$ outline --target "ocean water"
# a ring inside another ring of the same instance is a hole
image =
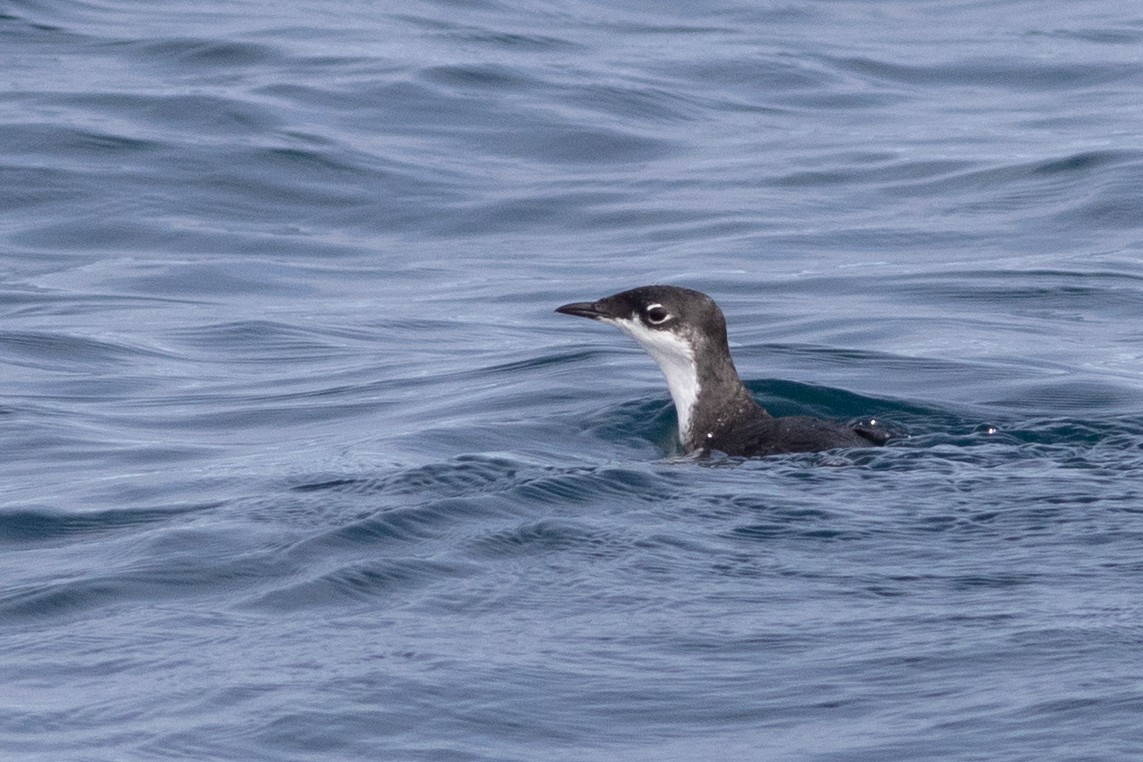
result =
[[[0,9],[0,759],[22,760],[1139,760],[1143,751],[1143,8],[1133,2],[929,1],[638,3],[506,0],[294,3],[11,0]],[[910,435],[886,448],[752,460],[679,458],[668,390],[650,357],[613,329],[552,313],[553,307],[656,281],[703,289],[725,308],[737,363],[751,389],[773,412],[887,419]]]

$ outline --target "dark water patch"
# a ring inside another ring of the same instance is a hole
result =
[[[819,543],[841,542],[864,538],[864,534],[856,530],[832,528],[826,526],[814,527],[799,527],[790,525],[787,521],[776,521],[754,523],[734,528],[731,535],[736,538],[756,542],[765,542],[779,540],[786,542],[799,539]]]
[[[252,94],[295,107],[303,107],[339,110],[353,106],[359,96],[351,92],[290,82],[275,82],[262,85],[254,90]],[[285,133],[300,142],[315,145],[328,145],[328,139],[307,131],[294,128]]]
[[[1120,26],[1114,26],[1100,28],[1094,27],[1067,29],[1061,28],[1048,31],[1033,30],[1026,33],[1030,37],[1043,37],[1047,38],[1113,45],[1129,45],[1143,40],[1143,29],[1133,28],[1128,24]]]
[[[0,541],[24,547],[31,543],[52,543],[64,540],[90,540],[96,543],[102,534],[164,522],[170,519],[216,508],[220,503],[205,504],[154,509],[128,509],[87,512],[66,512],[45,508],[0,508]]]
[[[1082,173],[1089,175],[1096,170],[1120,164],[1128,160],[1137,160],[1139,155],[1133,151],[1087,151],[1078,153],[1058,159],[1051,159],[1034,164],[1029,167],[1032,175],[1052,175]]]
[[[853,163],[842,157],[825,157],[816,163],[829,167],[794,171],[776,178],[779,186],[818,188],[831,185],[868,187],[875,193],[898,197],[929,196],[945,200],[951,195],[971,195],[974,206],[991,203],[1007,209],[1035,208],[1051,202],[1072,207],[1078,199],[1096,192],[1115,199],[1116,185],[1109,186],[1109,177],[1124,176],[1118,197],[1129,202],[1138,160],[1136,152],[1123,150],[1081,151],[1069,156],[986,167],[975,166],[965,161],[880,158]]]
[[[508,155],[528,157],[547,163],[568,164],[607,165],[645,162],[666,157],[675,151],[670,142],[653,137],[638,134],[633,131],[562,123],[549,123],[545,125],[535,125],[526,130],[509,129],[491,139],[498,145],[495,149]]]
[[[497,531],[472,541],[468,552],[478,558],[502,559],[525,555],[559,553],[577,550],[589,555],[614,541],[610,536],[583,524],[552,519],[545,519]]]
[[[581,108],[600,113],[610,119],[634,120],[639,123],[667,125],[684,124],[700,119],[704,110],[696,98],[663,87],[624,87],[612,84],[599,84],[584,90],[570,92],[570,100]]]
[[[84,196],[83,189],[77,187],[73,173],[62,169],[31,166],[17,166],[10,163],[6,166],[0,167],[0,207],[12,211],[28,211],[65,203]]]
[[[138,499],[139,495],[130,490],[118,495],[103,491],[115,481],[104,481],[108,467],[113,464],[132,473],[157,469],[185,468],[195,462],[207,462],[217,455],[217,449],[205,446],[200,443],[156,442],[153,433],[144,432],[133,437],[120,435],[109,441],[107,424],[94,417],[75,412],[74,407],[90,407],[90,401],[79,397],[66,407],[60,404],[48,409],[26,403],[13,409],[0,434],[5,444],[6,463],[11,479],[8,492],[17,506],[21,500],[35,504],[47,501],[50,494],[53,507],[72,509],[77,511],[92,510],[98,506],[118,505]],[[61,468],[68,471],[69,476],[46,486],[34,478],[42,471],[43,461],[49,458]],[[78,498],[62,497],[78,489],[84,495]],[[92,487],[98,488],[99,499],[92,500]],[[173,489],[163,497],[169,498],[178,492]]]
[[[185,76],[189,70],[212,69],[224,70],[231,79],[244,67],[258,66],[281,61],[283,56],[275,47],[262,43],[240,42],[203,38],[171,38],[167,39],[109,43],[112,48],[125,51],[132,57],[147,65],[161,64],[171,67],[178,75]]]
[[[249,221],[258,220],[265,215],[266,205],[270,204],[278,214],[291,214],[294,225],[317,218],[327,213],[342,212],[348,204],[357,209],[355,216],[363,217],[361,188],[368,182],[381,179],[362,172],[355,173],[354,177],[340,176],[326,166],[315,169],[316,163],[311,161],[300,167],[298,157],[307,154],[294,150],[271,149],[261,154],[244,150],[229,159],[230,170],[199,176],[197,170],[188,170],[189,175],[195,175],[201,191],[194,204],[203,206],[203,212]],[[291,172],[310,176],[311,184],[299,185],[290,178]]]
[[[60,39],[64,30],[62,26],[30,18],[37,9],[34,4],[29,3],[28,7],[20,9],[23,13],[17,13],[15,9],[0,11],[0,20],[7,22],[0,29],[0,37],[14,43],[28,44],[43,41],[55,41]],[[84,39],[79,35],[74,35],[72,39],[79,40]]]
[[[1022,384],[1017,394],[1010,396],[1001,396],[986,403],[1014,410],[1024,410],[1035,411],[1040,414],[1047,410],[1054,410],[1061,414],[1075,414],[1085,411],[1091,414],[1101,414],[1107,411],[1137,410],[1143,401],[1143,388],[1131,387],[1109,380],[1091,380],[1080,378],[1070,378],[1059,380],[1032,381]]]
[[[891,351],[873,351],[859,347],[860,342],[845,342],[845,338],[879,337],[896,319],[888,318],[883,320],[866,320],[856,330],[851,322],[811,322],[810,331],[816,335],[831,340],[827,343],[768,342],[759,347],[745,346],[734,353],[741,367],[772,364],[774,357],[786,364],[811,366],[817,374],[822,369],[833,369],[844,378],[860,379],[866,386],[891,392],[901,380],[915,377],[940,378],[947,381],[943,386],[974,387],[973,379],[980,379],[986,370],[984,363],[927,355],[909,355]],[[789,393],[795,401],[802,395],[814,395],[819,385],[772,379],[745,382],[760,399]],[[834,388],[824,390],[829,393],[855,394],[868,400],[863,404],[879,407],[889,404],[903,412],[934,413],[932,403],[874,397]],[[767,392],[767,384],[794,383],[796,387],[788,391],[773,395]],[[765,341],[765,331],[743,330],[744,339],[759,334],[759,342]],[[971,318],[956,320],[965,329],[977,327]],[[980,330],[987,330],[994,324],[989,321],[981,321]]]
[[[57,617],[66,615],[73,616],[85,611],[121,602],[122,586],[113,580],[89,578],[11,589],[0,596],[0,612],[14,620]]]
[[[975,575],[956,578],[950,580],[952,590],[962,589],[971,591],[977,588],[1018,588],[1034,584],[1043,581],[1035,575],[1021,574],[993,574],[995,575],[979,576]]]
[[[1002,301],[1009,295],[1036,297],[1061,293],[1088,296],[1098,293],[1122,291],[1129,294],[1133,288],[1143,292],[1143,276],[1136,272],[1101,269],[1058,269],[1024,268],[1015,271],[978,269],[957,270],[955,281],[946,280],[939,285],[946,294],[968,298],[980,293],[996,301]],[[903,283],[914,282],[934,286],[939,282],[933,275],[916,275],[902,278]],[[1000,280],[1008,281],[994,286],[1005,290],[999,292],[989,291],[986,283]],[[1102,301],[1093,306],[1102,307]]]
[[[898,184],[905,185],[915,192],[920,181],[934,181],[938,178],[947,178],[966,171],[969,165],[965,161],[935,160],[930,159],[914,160],[899,160],[893,155],[873,154],[859,157],[835,156],[820,158],[817,163],[827,165],[830,169],[806,169],[793,171],[777,176],[773,181],[777,187],[793,187],[820,188],[835,185],[855,185],[866,186],[884,192]]]
[[[0,597],[0,612],[13,620],[72,619],[99,610],[114,611],[138,605],[145,601],[216,598],[233,594],[266,577],[275,577],[284,571],[273,555],[226,552],[217,542],[219,533],[203,534],[204,541],[168,543],[169,553],[156,560],[114,565],[108,570],[82,572],[78,570],[45,581],[28,582],[12,587]],[[185,532],[181,532],[183,541],[191,537]]]
[[[52,223],[31,227],[14,238],[17,242],[39,250],[69,250],[73,252],[92,250],[121,254],[125,251],[150,251],[170,245],[177,235],[164,225],[123,221],[105,218]]]
[[[525,78],[519,70],[509,69],[505,67],[485,64],[464,66],[448,65],[431,67],[421,72],[421,76],[430,81],[445,85],[453,85],[464,89],[473,88],[483,88],[512,91],[522,90],[534,85],[536,81]]]
[[[627,497],[630,508],[639,503],[652,502],[668,497],[672,491],[670,484],[658,473],[627,468],[580,469],[572,472],[546,474],[540,477],[525,479],[508,493],[524,505],[552,502],[565,504],[611,497]]]
[[[500,198],[484,203],[469,204],[449,218],[446,225],[438,225],[440,233],[457,234],[478,230],[484,232],[520,230],[520,226],[546,228],[591,227],[602,222],[599,217],[604,209],[614,208],[617,194],[613,192],[558,189],[552,192],[530,193],[519,197]],[[645,211],[636,214],[651,216],[653,212]]]
[[[376,412],[377,403],[365,401],[340,401],[328,391],[311,389],[269,393],[252,399],[241,392],[228,393],[220,390],[203,393],[181,393],[174,397],[149,397],[138,400],[117,398],[116,405],[100,417],[107,423],[128,427],[136,431],[145,431],[156,427],[177,429],[185,436],[214,434],[224,437],[229,433],[261,431],[267,442],[275,439],[274,433],[283,427],[327,424],[333,422],[350,422]],[[208,416],[188,414],[185,407],[211,407],[212,413]]]
[[[482,369],[480,373],[481,376],[514,375],[526,371],[538,370],[563,365],[569,357],[544,353],[535,356],[531,356],[524,359],[494,364]]]
[[[335,150],[324,148],[289,146],[260,149],[253,155],[270,169],[280,169],[295,175],[302,172],[314,182],[323,181],[333,185],[350,181],[365,182],[375,180],[375,175],[362,167],[367,163],[367,157],[348,154],[342,149]]]
[[[168,357],[165,353],[150,348],[134,346],[121,342],[114,342],[71,335],[4,331],[0,335],[0,357],[10,364],[58,372],[105,372],[125,367],[142,357],[157,358]]]
[[[171,563],[149,571],[126,570],[108,575],[90,575],[12,589],[0,596],[0,613],[17,621],[24,620],[65,618],[70,619],[104,609],[115,609],[151,600],[177,598],[185,595],[204,596],[211,595],[210,588],[219,585],[224,589],[236,578],[256,579],[263,574],[261,563],[252,565],[230,562],[206,572],[197,566]]]
[[[457,125],[467,125],[467,130],[492,127],[498,113],[494,102],[475,100],[479,93],[454,93],[436,83],[425,81],[398,81],[381,83],[361,89],[352,94],[353,99],[361,101],[362,105],[384,103],[393,111],[386,121],[389,129],[404,134],[415,132],[434,134],[451,134],[457,131]],[[363,114],[361,128],[376,126],[375,114]],[[477,129],[478,134],[488,131]]]
[[[780,102],[785,105],[810,112],[834,113],[842,111],[851,115],[862,110],[873,112],[906,102],[907,98],[901,94],[878,93],[799,93],[781,98]]]
[[[9,318],[41,318],[53,316],[73,319],[96,312],[108,312],[148,310],[176,305],[191,308],[202,303],[192,300],[121,293],[108,293],[97,291],[86,291],[69,288],[65,289],[33,287],[26,284],[20,284],[0,291],[0,307],[4,307],[4,315]]]
[[[442,19],[420,16],[396,14],[393,18],[407,24],[437,34],[447,41],[459,43],[475,43],[487,46],[491,49],[519,50],[525,53],[540,52],[569,52],[586,51],[586,47],[572,42],[565,38],[542,33],[538,30],[512,32],[499,28],[495,25],[483,26],[465,22],[455,17]]]
[[[290,277],[293,273],[286,267],[247,259],[238,261],[213,261],[204,259],[196,262],[177,262],[159,263],[132,268],[118,276],[109,278],[108,285],[119,287],[134,293],[160,295],[177,298],[198,300],[203,298],[242,294],[249,296],[260,294],[302,294],[313,290],[298,277]]]
[[[1040,218],[1063,222],[1068,209],[1080,207],[1084,199],[1096,194],[1107,195],[1108,199],[1122,198],[1133,190],[1132,179],[1139,174],[1134,168],[1138,163],[1135,151],[1083,151],[1069,156],[1025,162],[1006,162],[984,167],[971,167],[941,173],[934,177],[917,177],[881,184],[881,191],[891,196],[912,198],[922,195],[939,199],[944,205],[960,198],[954,209],[959,213],[988,210],[999,211],[1026,210]],[[1109,184],[1108,177],[1123,176],[1119,197],[1102,192]]]
[[[219,190],[241,190],[256,182],[259,186],[258,197],[268,200],[310,205],[320,207],[363,203],[362,190],[386,179],[386,175],[378,172],[376,167],[367,165],[363,158],[348,156],[339,151],[295,146],[285,146],[242,151],[233,157],[235,163],[241,163],[241,171],[214,178]],[[304,187],[299,187],[296,181],[305,177]]]
[[[50,101],[53,106],[84,112],[103,114],[110,118],[126,120],[149,136],[152,147],[174,148],[189,138],[191,146],[200,145],[211,136],[222,137],[229,143],[241,135],[267,135],[278,125],[272,110],[231,94],[223,95],[198,93],[161,94],[155,93],[86,92],[71,94],[53,95]]]
[[[223,360],[228,363],[243,364],[265,364],[310,362],[349,355],[353,352],[346,344],[346,334],[335,329],[326,330],[269,320],[243,320],[178,329],[169,332],[169,336],[182,346],[192,348],[200,354],[202,359]]]
[[[890,418],[895,414],[908,414],[913,418],[929,414],[934,409],[898,401],[874,398],[840,389],[782,380],[767,379],[747,381],[747,386],[760,402],[775,415],[810,415],[848,420],[856,417],[865,418],[872,416],[879,418]]]
[[[297,583],[285,588],[262,593],[250,605],[255,609],[270,609],[280,611],[309,610],[320,608],[342,609],[348,602],[363,603],[378,601],[390,606],[407,601],[408,597],[424,586],[445,583],[451,580],[468,577],[475,572],[475,567],[453,561],[438,561],[416,558],[389,558],[391,559],[361,562],[324,574],[320,578]]]
[[[630,124],[605,124],[582,115],[558,114],[513,109],[500,99],[487,97],[486,84],[459,83],[452,79],[443,85],[431,70],[416,81],[389,84],[375,92],[357,93],[356,98],[368,97],[370,103],[383,102],[393,106],[389,121],[392,127],[418,135],[439,134],[469,150],[475,141],[486,155],[531,160],[552,164],[593,165],[644,162],[664,157],[676,151],[677,142],[636,129]],[[521,83],[509,91],[520,98]],[[505,88],[510,83],[498,83]]]
[[[387,508],[365,518],[334,528],[300,543],[298,548],[308,553],[315,552],[314,548],[352,548],[364,546],[381,548],[393,545],[418,545],[428,540],[447,536],[448,530],[485,518],[498,512],[489,500],[449,498],[440,500],[429,500],[412,506]]]
[[[471,42],[492,47],[504,47],[525,52],[574,52],[588,50],[585,46],[564,38],[537,34],[512,33],[463,27],[450,24],[450,28],[445,36],[458,41]]]
[[[367,478],[334,476],[330,478],[291,485],[288,489],[298,492],[345,492],[351,494],[364,494],[383,491],[385,481],[375,478]]]
[[[411,495],[429,494],[439,497],[461,497],[469,495],[483,495],[505,491],[516,483],[522,471],[528,467],[523,462],[504,457],[477,455],[461,455],[449,461],[423,465],[404,470],[382,479],[383,488],[387,493],[395,495]]]
[[[659,452],[666,456],[678,454],[680,450],[677,440],[677,413],[669,397],[651,397],[612,404],[603,408],[579,412],[569,423],[573,430],[583,432],[612,445],[632,446],[642,450],[647,442],[657,447]],[[583,448],[592,448],[591,442],[584,442]]]
[[[1133,195],[1128,198],[1117,197],[1100,199],[1081,206],[1059,220],[1064,224],[1072,222],[1106,228],[1130,230],[1140,227],[1140,212],[1143,208],[1143,197],[1135,193],[1136,189],[1133,185],[1130,190]]]
[[[741,96],[748,94],[759,96],[757,102],[767,103],[782,94],[812,91],[831,91],[838,77],[829,67],[819,66],[803,59],[797,60],[772,55],[749,59],[711,57],[684,70],[686,78],[724,87]]]
[[[97,166],[105,166],[160,150],[164,147],[161,142],[130,136],[117,132],[104,132],[47,122],[26,122],[0,124],[0,139],[11,157],[21,157],[28,160],[50,156],[56,168],[65,158],[71,162],[82,162]]]
[[[847,58],[824,58],[839,68],[872,80],[914,87],[966,87],[1025,92],[1066,90],[1108,84],[1137,77],[1140,70],[1139,65],[1102,63],[1098,64],[1077,63],[1050,65],[1007,57],[943,62],[939,65],[908,65],[863,57]]]
[[[330,495],[347,505],[362,505],[362,499],[393,505],[307,540],[305,544],[357,545],[396,542],[401,544],[416,543],[445,536],[463,525],[478,524],[523,513],[535,512],[538,506],[564,506],[606,503],[617,497],[627,498],[626,510],[659,503],[674,494],[673,480],[653,471],[608,467],[537,468],[520,462],[464,457],[453,461],[400,470],[391,476],[376,478],[334,478],[293,486],[293,491],[308,495]]]
[[[969,270],[958,272],[955,279],[922,275],[901,279],[900,293],[955,305],[959,303],[974,304],[995,314],[1010,316],[1028,316],[1048,320],[1087,321],[1094,319],[1111,320],[1127,318],[1143,309],[1143,286],[1137,273],[1093,270],[1051,270],[1026,268],[1018,270]]]
[[[1095,183],[1086,200],[1061,213],[1059,219],[1060,225],[1082,224],[1104,229],[1134,229],[1140,226],[1140,216],[1143,209],[1143,194],[1140,190],[1140,184],[1143,179],[1143,162],[1136,154],[1128,159],[1124,159],[1114,167],[1104,171]]]

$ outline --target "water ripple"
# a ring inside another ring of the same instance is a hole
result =
[[[1143,372],[1138,23],[1123,3],[840,3],[614,6],[506,1],[378,3],[151,5],[27,0],[0,11],[0,277],[0,452],[0,653],[5,669],[0,756],[31,759],[174,757],[231,759],[927,758],[1107,758],[1138,747],[1139,544],[1143,537]],[[551,314],[554,306],[654,281],[708,290],[725,308],[737,364],[757,398],[776,412],[884,419],[910,435],[884,448],[757,459],[679,457],[671,399],[652,360],[618,334]]]

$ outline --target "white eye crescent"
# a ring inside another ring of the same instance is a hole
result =
[[[650,305],[644,310],[644,314],[648,323],[652,325],[660,325],[670,318],[670,313],[661,305],[656,303]]]

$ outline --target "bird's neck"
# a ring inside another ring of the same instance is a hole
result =
[[[687,451],[703,449],[708,441],[718,435],[734,422],[768,413],[760,406],[742,383],[728,350],[724,352],[696,352],[695,362],[677,368],[673,373],[664,368],[678,417],[678,430],[680,442]]]
[[[716,438],[728,428],[743,420],[769,415],[754,400],[742,383],[732,360],[723,324],[687,334],[648,330],[635,320],[615,320],[615,325],[634,337],[657,363],[666,379],[677,413],[679,439],[685,450],[690,451],[707,448],[707,441]]]

